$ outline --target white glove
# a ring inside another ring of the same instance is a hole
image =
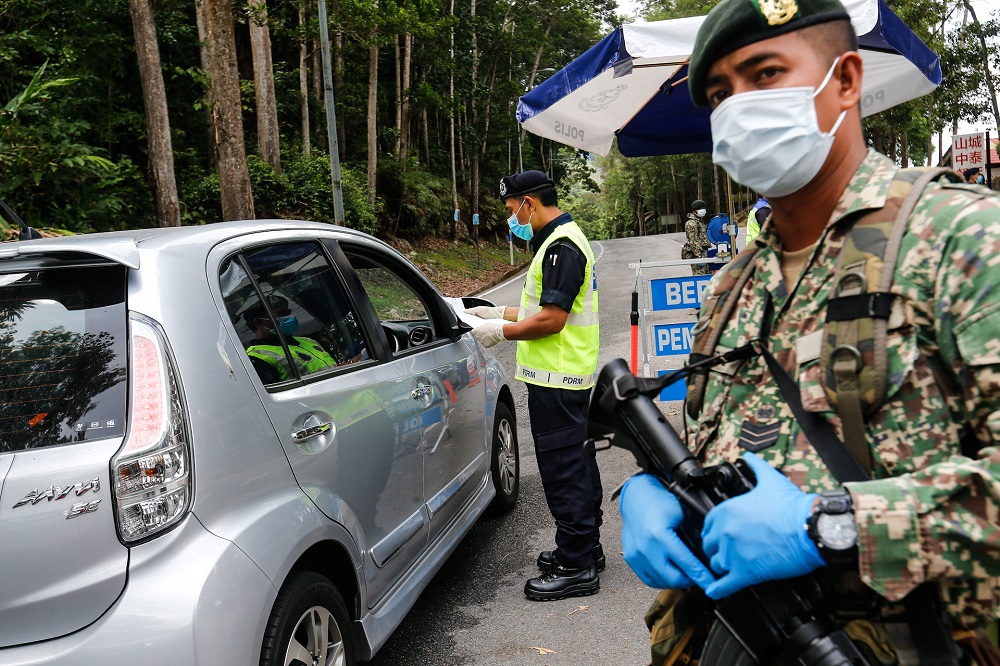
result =
[[[474,337],[486,348],[492,347],[502,341],[506,340],[503,333],[503,323],[491,321],[475,328],[472,332]]]
[[[467,314],[470,314],[483,319],[503,319],[505,314],[506,306],[477,306],[463,311]]]

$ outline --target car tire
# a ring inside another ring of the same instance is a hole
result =
[[[491,479],[496,495],[486,511],[490,515],[497,516],[510,512],[516,505],[519,493],[519,452],[515,419],[509,407],[502,402],[497,404],[493,430],[490,471]]]
[[[336,587],[325,577],[312,572],[296,572],[291,574],[279,592],[269,619],[263,640],[260,662],[261,666],[311,665],[315,662],[327,666],[356,666],[357,660],[351,620],[342,597]],[[326,625],[326,636],[319,636],[318,630]]]

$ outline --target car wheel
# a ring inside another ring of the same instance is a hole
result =
[[[511,511],[516,504],[519,493],[519,452],[516,429],[516,422],[508,406],[502,402],[497,404],[493,433],[490,472],[496,495],[487,511],[492,515],[500,515]]]
[[[292,574],[281,589],[272,610],[264,637],[260,662],[261,666],[312,666],[316,664],[324,666],[353,666],[357,663],[350,618],[344,602],[338,590],[327,578],[313,572],[298,572]]]

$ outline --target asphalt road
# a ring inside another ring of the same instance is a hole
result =
[[[597,454],[605,493],[605,512],[602,536],[608,567],[601,575],[601,590],[597,595],[550,602],[530,602],[523,595],[524,580],[539,575],[534,561],[539,551],[553,548],[554,524],[544,501],[528,425],[526,393],[522,382],[513,381],[521,456],[521,495],[515,511],[501,518],[481,520],[434,578],[408,616],[371,663],[377,666],[462,666],[648,664],[648,634],[642,618],[655,593],[640,582],[624,562],[621,552],[621,520],[616,503],[610,500],[611,492],[638,469],[628,453],[617,448]],[[627,264],[641,260],[679,259],[683,233],[594,242],[598,278],[601,333],[600,367],[617,357],[629,359],[629,312],[635,275]],[[517,305],[523,280],[523,275],[482,295],[498,304]],[[514,344],[503,343],[494,349],[498,359],[511,372],[514,365]],[[679,403],[666,403],[663,408],[675,426],[679,418]],[[660,269],[656,276],[691,275],[688,267]]]

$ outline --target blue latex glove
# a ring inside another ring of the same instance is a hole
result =
[[[704,589],[716,579],[687,547],[676,532],[683,519],[682,507],[677,499],[653,475],[641,474],[629,479],[620,492],[619,506],[623,519],[622,542],[625,561],[644,583],[656,589],[685,589],[697,584]]]
[[[791,578],[808,574],[826,564],[819,551],[804,527],[818,495],[804,493],[781,473],[753,453],[745,453],[743,457],[758,478],[755,488],[745,494],[724,501],[708,512],[702,532],[702,545],[712,568],[721,578],[706,588],[707,595],[714,599],[724,598],[748,586],[767,581]]]

